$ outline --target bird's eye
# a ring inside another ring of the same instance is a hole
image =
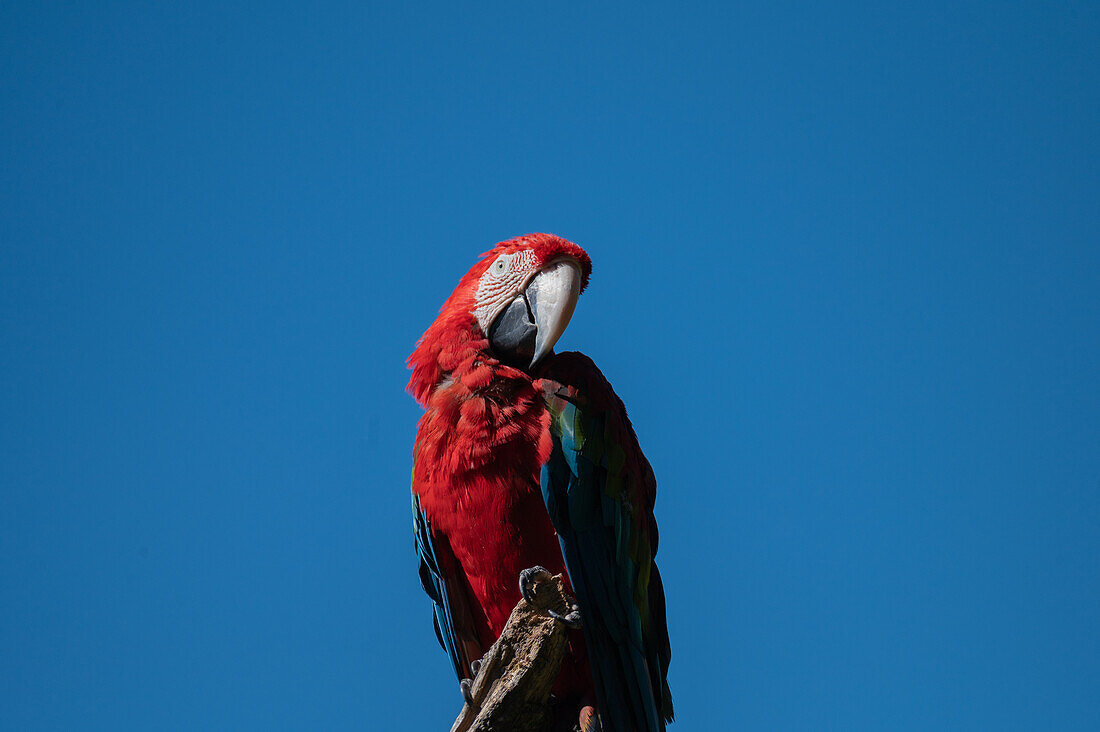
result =
[[[497,274],[503,274],[507,268],[507,262],[502,258],[496,261],[494,265],[494,272]]]

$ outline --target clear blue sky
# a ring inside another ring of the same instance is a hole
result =
[[[460,699],[417,581],[407,497],[417,406],[405,392],[405,356],[475,256],[503,237],[542,229],[576,240],[592,254],[595,276],[561,345],[591,354],[624,398],[659,479],[658,514],[674,657],[670,676],[681,730],[1100,729],[1100,7],[1095,3],[885,3],[566,7],[558,3],[295,7],[214,3],[202,8],[7,2],[0,12],[0,724],[11,730],[447,729]]]

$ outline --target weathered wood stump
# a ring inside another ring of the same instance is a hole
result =
[[[532,604],[522,598],[512,612],[500,636],[484,657],[471,686],[472,704],[465,704],[450,732],[546,732],[550,729],[552,713],[550,694],[567,647],[567,626],[547,613],[551,609],[565,616],[570,610],[571,600],[566,594],[561,575],[551,576],[547,572],[543,580],[534,586]]]

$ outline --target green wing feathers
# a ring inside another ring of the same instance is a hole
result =
[[[582,609],[585,637],[600,703],[599,710],[604,732],[635,730],[659,732],[674,714],[666,678],[670,655],[665,615],[664,592],[654,560],[658,539],[653,513],[656,486],[653,473],[640,448],[621,401],[592,362],[580,354],[567,353],[556,356],[544,370],[544,395],[551,415],[552,453],[542,472],[542,492],[560,541],[572,584]]]

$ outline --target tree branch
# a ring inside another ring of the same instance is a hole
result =
[[[572,603],[565,591],[561,575],[552,576],[534,586],[532,604],[522,598],[512,612],[500,636],[483,658],[471,686],[472,704],[465,704],[450,732],[488,732],[492,730],[507,730],[515,732],[545,732],[550,729],[553,709],[549,698],[567,646],[567,628],[564,623],[550,616],[547,611],[552,610],[564,615],[570,611]]]

